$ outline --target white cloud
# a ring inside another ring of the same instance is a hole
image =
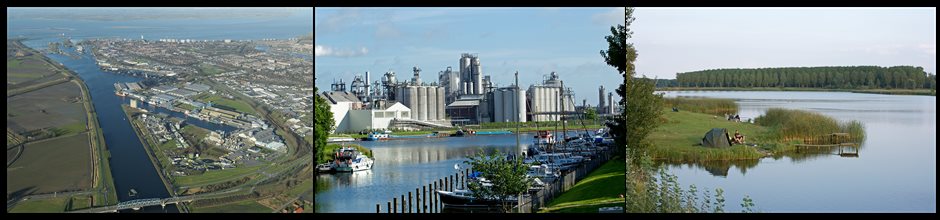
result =
[[[607,25],[620,24],[624,24],[625,16],[625,8],[621,7],[616,7],[618,8],[613,8],[604,12],[596,14],[592,16],[592,21],[598,24]]]
[[[936,55],[936,45],[934,44],[922,44],[918,45],[918,49],[919,48],[924,51],[924,52],[934,56]]]
[[[336,49],[326,46],[319,45],[315,45],[315,56],[318,57],[322,56],[347,57],[362,56],[368,54],[368,49],[364,47],[360,47],[359,49]]]

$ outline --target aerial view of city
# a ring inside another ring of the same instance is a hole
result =
[[[7,27],[7,196],[8,212],[175,212],[194,213],[209,212],[311,213],[313,209],[313,57],[313,8],[111,8],[7,8]]]

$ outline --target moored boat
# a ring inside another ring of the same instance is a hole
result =
[[[332,165],[333,171],[338,172],[352,172],[371,169],[373,165],[374,161],[353,148],[344,147],[338,150],[334,154],[334,159]]]

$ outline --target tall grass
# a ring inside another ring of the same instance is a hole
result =
[[[796,110],[777,108],[771,108],[763,115],[756,118],[755,123],[762,126],[775,127],[773,134],[772,134],[785,141],[809,139],[813,139],[834,133],[848,133],[851,139],[858,142],[864,139],[864,127],[860,122],[856,121],[841,122],[827,116],[818,113],[801,110]]]
[[[729,99],[699,98],[664,98],[664,105],[669,108],[676,107],[681,111],[688,111],[721,116],[729,114],[734,114],[738,112],[738,105],[733,100]]]

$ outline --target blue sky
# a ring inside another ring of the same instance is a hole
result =
[[[604,36],[610,35],[610,27],[623,23],[623,8],[319,8],[315,8],[315,62],[316,86],[322,90],[328,90],[331,81],[341,79],[349,83],[355,74],[363,74],[367,71],[371,72],[373,81],[386,71],[393,70],[399,80],[410,79],[415,65],[422,69],[422,81],[437,81],[437,74],[449,65],[456,70],[461,53],[478,53],[484,75],[490,75],[498,86],[509,86],[513,81],[513,73],[518,71],[520,75],[520,84],[525,87],[540,82],[544,76],[553,71],[557,72],[566,85],[575,91],[578,106],[583,98],[593,105],[597,104],[597,87],[602,84],[610,91],[622,82],[622,78],[613,67],[606,65],[599,52],[608,47]]]
[[[687,8],[637,8],[633,15],[636,19],[631,26],[635,36],[627,42],[632,42],[638,51],[637,72],[652,78],[675,78],[675,73],[718,68],[741,68],[764,67],[868,65],[888,66],[901,65],[923,66],[927,72],[936,74],[936,8]]]

